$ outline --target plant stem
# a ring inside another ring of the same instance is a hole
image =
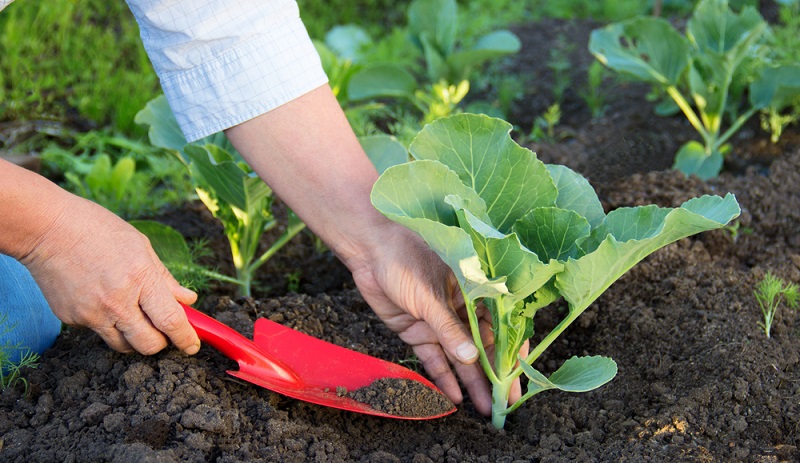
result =
[[[499,380],[495,374],[485,350],[483,346],[483,342],[480,336],[479,321],[478,323],[476,312],[475,301],[469,299],[462,289],[462,294],[466,303],[467,310],[471,333],[475,344],[479,351],[479,359],[484,370],[488,378],[493,385],[499,383]]]
[[[711,135],[692,108],[677,88],[676,86],[671,85],[666,87],[666,91],[672,98],[687,118],[693,127],[700,133],[704,140],[707,148],[712,146]]]
[[[299,220],[293,224],[291,220],[286,230],[279,239],[274,242],[270,248],[249,266],[248,270],[252,273],[254,272],[268,260],[290,240],[305,228],[305,224]]]
[[[508,407],[508,402],[511,380],[493,384],[492,399],[492,424],[497,429],[503,429],[505,424],[506,416],[505,412]]]

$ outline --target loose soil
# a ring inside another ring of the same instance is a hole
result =
[[[665,119],[654,116],[642,86],[614,82],[605,116],[593,121],[577,97],[590,56],[584,51],[593,22],[551,22],[517,28],[524,50],[506,70],[531,76],[535,84],[509,117],[523,132],[547,106],[552,77],[544,63],[561,36],[575,43],[571,51],[573,87],[565,94],[560,142],[530,145],[544,161],[566,164],[590,178],[606,209],[649,203],[673,207],[697,195],[735,193],[743,209],[738,234],[723,229],[684,239],[654,253],[613,284],[534,366],[548,374],[572,355],[606,355],[616,360],[620,372],[612,382],[593,392],[577,394],[547,391],[535,397],[509,416],[505,430],[498,431],[466,400],[453,415],[432,421],[405,421],[372,417],[306,404],[236,380],[224,372],[237,366],[209,347],[190,358],[170,349],[151,357],[112,353],[92,331],[67,329],[36,370],[27,371],[29,392],[17,387],[0,394],[0,461],[7,462],[252,462],[784,462],[800,461],[800,325],[797,312],[781,308],[769,340],[758,326],[761,315],[752,291],[768,270],[787,281],[800,282],[800,134],[795,126],[774,146],[753,122],[734,141],[736,149],[719,178],[705,183],[669,170],[675,149],[695,134],[680,117]],[[298,237],[261,274],[257,299],[231,299],[231,287],[213,287],[197,307],[250,336],[255,318],[265,317],[325,340],[416,369],[411,350],[377,319],[356,291],[346,270],[327,252],[320,252],[310,234]],[[191,238],[208,237],[227,256],[219,227],[197,204],[161,217]],[[554,327],[566,307],[561,303],[536,315],[537,337]],[[300,276],[297,292],[287,292],[287,275]],[[223,258],[212,262],[225,272],[229,263]]]

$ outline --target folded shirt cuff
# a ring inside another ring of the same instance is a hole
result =
[[[319,56],[299,16],[238,43],[234,47],[216,52],[213,58],[191,68],[170,71],[160,70],[159,75],[164,93],[187,140],[191,142],[234,126],[265,113],[325,84],[328,80],[322,68]]]

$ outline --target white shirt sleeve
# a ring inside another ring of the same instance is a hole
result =
[[[193,141],[231,127],[269,111],[326,83],[327,79],[316,51],[300,18],[296,1],[290,0],[126,0],[139,23],[142,40],[159,78],[166,97],[187,140]]]

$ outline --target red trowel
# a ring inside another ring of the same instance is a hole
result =
[[[254,328],[254,339],[251,341],[230,327],[184,304],[189,321],[202,341],[238,363],[239,371],[227,371],[230,375],[287,396],[320,405],[366,414],[392,418],[418,420],[439,418],[454,412],[457,408],[448,402],[444,410],[422,413],[423,416],[408,416],[389,413],[377,409],[366,403],[354,399],[342,391],[353,391],[372,385],[376,380],[391,379],[415,381],[424,387],[423,391],[444,396],[435,385],[420,375],[404,367],[326,342],[263,318],[256,320]]]

